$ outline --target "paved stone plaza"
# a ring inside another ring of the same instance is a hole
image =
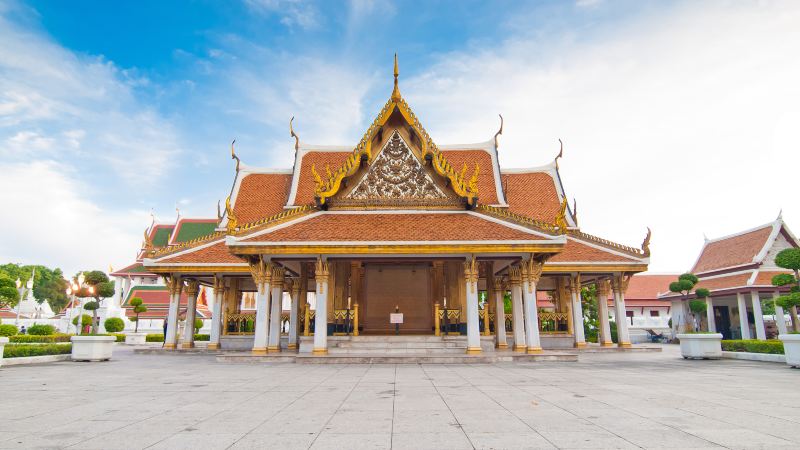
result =
[[[683,361],[674,345],[661,353],[583,354],[579,363],[513,363],[494,365],[275,365],[223,364],[203,355],[134,355],[128,347],[116,346],[114,360],[106,363],[60,363],[0,368],[0,448],[211,448],[445,448],[800,448],[800,372],[780,364],[739,361]]]

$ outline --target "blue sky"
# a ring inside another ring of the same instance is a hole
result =
[[[509,168],[547,164],[556,153],[558,137],[567,143],[562,172],[568,195],[577,199],[584,231],[637,246],[647,225],[653,227],[653,270],[686,270],[695,258],[704,232],[713,237],[771,221],[782,207],[790,226],[800,222],[800,211],[792,199],[789,167],[798,163],[800,104],[798,52],[800,9],[795,2],[655,2],[590,0],[547,2],[414,2],[390,1],[310,2],[301,0],[73,2],[0,0],[0,169],[6,174],[0,190],[11,217],[1,225],[0,259],[62,266],[68,270],[126,264],[134,255],[152,207],[161,221],[173,220],[177,204],[185,216],[211,216],[230,188],[233,172],[228,146],[233,137],[245,164],[289,168],[294,151],[287,120],[295,115],[295,129],[303,141],[324,144],[355,144],[391,92],[392,53],[400,55],[401,90],[436,141],[443,144],[485,141],[496,131],[498,112],[506,116],[506,131],[501,142],[501,163]]]

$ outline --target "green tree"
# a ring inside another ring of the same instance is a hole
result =
[[[129,304],[133,307],[133,311],[135,314],[133,321],[136,323],[135,328],[135,333],[138,332],[139,315],[147,311],[147,307],[143,303],[143,298],[135,297],[130,300]]]
[[[13,279],[5,273],[0,272],[0,307],[13,308],[19,301],[19,292],[16,287],[15,279]]]
[[[83,308],[92,312],[92,333],[97,333],[98,324],[97,311],[100,308],[102,299],[114,296],[114,282],[110,281],[107,275],[101,271],[88,271],[84,273],[85,280],[84,285],[78,290],[77,297],[84,298],[92,298],[95,300],[87,302]]]
[[[92,324],[92,317],[86,314],[82,314],[81,317],[81,324],[80,328],[83,329]],[[77,316],[72,319],[72,324],[76,326],[77,328],[78,318]]]
[[[682,300],[688,303],[688,305],[693,317],[694,324],[692,328],[695,330],[699,330],[699,323],[696,315],[700,313],[693,310],[692,309],[692,304],[688,302],[688,298],[692,290],[699,281],[698,277],[690,273],[684,273],[678,277],[677,281],[670,283],[669,290],[674,293],[678,293],[682,295]],[[710,292],[704,288],[701,292],[706,295],[703,298],[710,296]],[[699,308],[699,305],[695,305],[696,308]],[[698,295],[698,299],[702,296]],[[704,309],[700,312],[706,311]]]
[[[581,294],[582,308],[584,319],[584,331],[587,342],[598,342],[599,324],[599,318],[597,304],[597,293],[595,285],[590,285],[582,288]]]
[[[57,268],[53,269],[40,265],[31,265],[23,266],[16,264],[11,263],[0,265],[0,273],[4,273],[14,280],[19,279],[23,282],[27,282],[33,274],[35,267],[35,273],[33,287],[33,297],[39,303],[47,301],[55,312],[62,310],[68,301],[66,294],[67,282],[64,278],[61,270]]]
[[[789,309],[792,319],[792,324],[794,332],[800,332],[800,321],[798,321],[797,306],[800,305],[800,248],[791,248],[783,250],[776,255],[775,260],[775,264],[779,267],[792,270],[795,275],[787,274],[780,274],[773,277],[771,282],[775,286],[791,286],[788,294],[781,296],[776,299],[776,304],[785,309]]]
[[[203,320],[198,318],[196,318],[194,322],[194,333],[197,334],[202,327],[203,325]]]

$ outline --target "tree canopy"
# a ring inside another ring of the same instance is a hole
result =
[[[16,287],[15,280],[0,271],[0,307],[12,308],[19,302],[19,292]]]
[[[67,283],[60,268],[53,269],[40,265],[22,265],[9,263],[0,265],[0,274],[4,274],[13,280],[20,279],[23,283],[27,283],[33,273],[35,267],[35,273],[33,287],[33,297],[39,304],[47,300],[54,311],[59,311],[67,304],[68,298],[65,292],[67,287]]]

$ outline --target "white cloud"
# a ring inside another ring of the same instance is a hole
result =
[[[95,269],[106,270],[110,263],[117,267],[131,262],[143,225],[149,222],[148,212],[129,210],[114,211],[103,208],[87,199],[87,193],[92,190],[77,181],[77,174],[69,167],[54,161],[36,161],[28,163],[0,163],[0,200],[6,213],[0,224],[0,261],[30,264],[44,264],[62,268],[67,275],[83,269]]]
[[[312,3],[304,0],[245,0],[245,4],[252,10],[263,14],[280,16],[280,22],[289,28],[298,27],[305,29],[312,29],[319,26],[321,20],[319,12]]]
[[[800,59],[792,56],[800,53],[800,6],[796,3],[690,3],[630,19],[576,40],[570,32],[511,37],[500,46],[446,54],[428,72],[402,82],[401,89],[438,143],[488,140],[494,131],[496,113],[503,113],[507,123],[500,147],[501,163],[507,167],[534,166],[550,162],[558,150],[558,137],[565,140],[565,157],[561,164],[567,194],[578,198],[581,223],[586,231],[633,245],[641,242],[646,224],[654,228],[652,270],[683,270],[695,260],[705,230],[709,236],[722,235],[772,220],[782,206],[788,223],[800,223],[800,211],[796,206],[796,168],[800,166],[800,128],[797,119],[800,114]]]

